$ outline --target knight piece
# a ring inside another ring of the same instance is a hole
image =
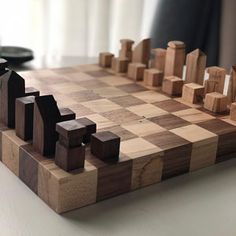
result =
[[[196,83],[200,85],[203,85],[203,82],[206,65],[206,55],[199,49],[197,49],[187,54],[186,63],[186,76],[185,83]]]

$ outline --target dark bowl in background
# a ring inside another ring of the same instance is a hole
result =
[[[34,58],[33,51],[29,49],[23,47],[11,46],[3,46],[1,47],[0,48],[0,57],[5,59],[7,60],[9,64],[18,65],[31,60]]]

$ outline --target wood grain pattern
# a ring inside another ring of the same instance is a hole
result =
[[[218,144],[216,158],[216,163],[219,162],[227,160],[233,157],[234,157],[236,150],[236,127],[219,119],[216,119],[212,120],[199,123],[198,125],[207,130],[218,135]]]
[[[121,155],[119,158],[118,162],[105,162],[96,158],[91,154],[89,148],[87,151],[87,160],[88,162],[96,167],[98,172],[97,187],[97,201],[103,200],[126,192],[130,191],[131,187],[132,164],[132,160],[131,159]]]
[[[185,62],[185,45],[183,42],[179,41],[170,41],[168,44],[168,46],[166,54],[165,68],[164,75],[167,76],[176,76],[182,78],[184,62]]]
[[[7,130],[2,132],[2,162],[17,176],[19,176],[19,151],[20,147],[28,143],[17,137],[14,130]]]
[[[197,49],[187,54],[186,61],[186,76],[185,83],[196,83],[200,85],[203,85],[203,82],[206,65],[206,55],[199,49]]]
[[[97,173],[97,169],[92,165],[85,161],[85,168],[73,171],[69,173],[64,171],[55,165],[53,161],[49,160],[45,165],[39,165],[38,176],[38,193],[39,197],[43,200],[54,210],[58,213],[62,213],[67,211],[85,206],[96,202],[97,188],[97,180],[98,178]]]
[[[33,119],[34,105],[34,101],[35,97],[33,96],[26,96],[28,97],[17,98],[16,100],[15,107],[16,105],[15,114],[15,123],[16,135],[25,141],[30,140],[33,138]]]

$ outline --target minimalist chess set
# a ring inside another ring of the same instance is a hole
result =
[[[175,176],[197,170],[234,157],[236,153],[236,105],[235,101],[236,91],[236,67],[232,67],[228,87],[224,89],[226,73],[225,69],[218,67],[207,68],[208,79],[204,81],[206,62],[206,55],[198,49],[185,55],[185,43],[178,41],[169,41],[167,49],[157,48],[151,50],[150,39],[144,39],[134,47],[132,40],[122,39],[118,58],[109,52],[99,53],[99,65],[80,65],[73,67],[29,71],[17,73],[8,69],[6,60],[0,59],[0,117],[1,121],[0,132],[0,160],[36,194],[57,213],[61,213],[92,204],[105,199],[162,181]],[[186,60],[186,76],[182,74]]]

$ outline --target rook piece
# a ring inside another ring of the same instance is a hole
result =
[[[182,78],[184,62],[185,62],[185,45],[183,42],[179,41],[170,41],[168,44],[168,49],[167,47],[165,66],[165,71],[164,75],[167,76],[176,76]]]
[[[148,66],[150,54],[151,44],[151,40],[150,38],[142,40],[135,48],[134,47],[132,58],[132,62],[135,63],[141,63],[146,65],[146,67]]]
[[[127,39],[121,39],[120,41],[121,45],[121,49],[119,51],[119,58],[127,58],[130,62],[132,58],[132,46],[134,42],[133,40]]]
[[[154,59],[153,57],[151,64],[151,67],[161,71],[164,72],[165,68],[166,51],[166,49],[160,48],[155,48],[157,49],[152,49],[152,54],[154,55]]]
[[[203,85],[203,82],[206,65],[206,55],[199,49],[197,49],[187,54],[186,63],[186,76],[185,83],[196,83],[202,85]]]
[[[43,96],[35,97],[34,111],[33,132],[33,145],[36,150],[41,154],[45,156],[54,154],[55,152],[55,145],[58,138],[58,136],[55,129],[56,123],[60,121],[60,112],[57,106],[57,104],[52,95],[45,95],[47,96]]]
[[[77,120],[69,120],[71,121],[67,121],[61,122],[56,124],[56,130],[59,134],[59,140],[56,144],[55,163],[56,164],[64,170],[66,171],[70,171],[75,169],[82,168],[84,167],[85,155],[85,146],[82,142],[83,137],[86,133],[86,127],[78,122]]]
[[[187,83],[189,84],[184,84],[182,94],[182,98],[187,102],[195,104],[197,103],[201,103],[203,101],[204,93],[204,86],[194,83]]]
[[[236,66],[233,66],[231,69],[231,71],[229,81],[227,93],[228,99],[230,103],[231,103],[235,102],[236,98]]]
[[[115,161],[119,159],[119,158],[120,139],[121,138],[111,132],[107,131],[104,132],[100,132],[95,134],[92,134],[91,139],[91,153],[98,158],[105,161],[108,160],[115,160]]]
[[[214,92],[206,94],[205,98],[204,107],[205,108],[210,111],[217,113],[225,112],[227,109],[228,100],[227,96],[224,95],[220,93],[216,92]]]
[[[8,127],[13,128],[15,127],[15,102],[16,98],[23,97],[25,93],[25,82],[23,78],[15,72],[13,71],[8,71],[2,75],[0,79],[1,86],[0,89],[0,114],[1,122],[2,122],[8,126]]]
[[[16,101],[16,105],[15,118],[16,122],[15,127],[16,131],[16,135],[25,141],[32,139],[33,135],[33,119],[34,103],[35,97],[33,96],[26,96],[28,97],[17,98]]]
[[[86,127],[86,132],[84,136],[83,137],[83,143],[85,144],[89,143],[91,139],[91,135],[94,133],[96,133],[96,123],[95,123],[87,118],[85,117],[77,119],[78,122]]]
[[[209,79],[205,81],[205,94],[208,93],[215,92],[222,93],[223,95],[225,79],[226,72],[224,68],[213,66],[208,68],[207,71],[209,74]]]

